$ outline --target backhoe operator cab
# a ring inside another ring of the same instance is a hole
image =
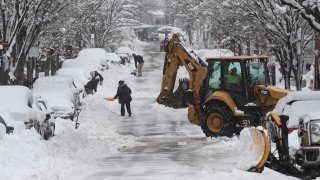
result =
[[[200,126],[205,134],[212,137],[223,136],[231,137],[235,133],[239,132],[244,127],[257,126],[261,126],[261,120],[265,113],[273,109],[278,100],[286,95],[289,91],[275,88],[270,86],[266,86],[267,78],[267,57],[248,56],[215,57],[206,59],[207,64],[195,54],[187,48],[179,34],[173,34],[167,45],[168,52],[166,52],[167,61],[165,61],[161,91],[157,99],[157,103],[174,108],[188,108],[188,120],[192,123]],[[179,80],[179,87],[173,93],[176,76],[179,66],[184,66],[189,75],[188,79]]]
[[[213,93],[217,91],[221,91],[228,92],[235,101],[237,107],[242,106],[254,101],[254,85],[266,85],[267,79],[266,73],[267,71],[266,65],[267,61],[267,57],[247,57],[235,56],[233,57],[224,57],[207,59],[208,65],[208,74],[207,78],[204,83],[203,90],[207,90],[205,99],[209,98]]]
[[[267,77],[267,57],[245,56],[234,56],[230,57],[207,58],[208,68],[207,78],[204,81],[202,88],[202,101],[204,105],[204,110],[200,125],[207,136],[232,136],[234,132],[237,132],[236,127],[259,126],[261,122],[260,121],[261,115],[257,105],[261,105],[262,104],[256,101],[257,97],[255,89],[255,85],[261,85],[262,87],[266,87]]]

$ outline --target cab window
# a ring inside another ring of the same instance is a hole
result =
[[[250,86],[259,85],[264,85],[266,82],[266,70],[263,62],[248,62],[247,65],[247,69],[249,77],[248,81],[248,85]]]
[[[209,89],[220,89],[221,87],[221,62],[214,62],[211,75],[209,79]]]
[[[241,65],[240,62],[230,62],[232,63],[228,63],[228,64],[226,67],[224,72],[225,84],[226,89],[232,90],[235,91],[241,91],[242,83],[241,69]]]

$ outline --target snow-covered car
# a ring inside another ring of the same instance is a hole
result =
[[[45,113],[44,113],[37,109],[33,108],[32,108],[34,101],[34,97],[31,91],[27,87],[21,86],[0,86],[0,105],[7,109],[11,116],[17,121],[27,122],[32,121],[37,121],[42,122],[45,118]]]
[[[275,107],[274,112],[279,115],[285,115],[289,117],[288,125],[287,126],[293,130],[299,127],[299,118],[303,117],[306,114],[310,114],[319,111],[320,101],[320,91],[293,91],[295,92],[291,92],[286,96],[278,101],[277,105]]]
[[[81,69],[87,74],[89,74],[91,70],[92,71],[99,71],[99,70],[103,71],[109,68],[107,63],[106,65],[107,59],[107,55],[105,50],[100,48],[89,48],[87,49],[81,50],[78,55],[77,58],[73,59],[67,59],[63,61],[62,68],[76,68]]]
[[[80,51],[76,59],[83,62],[87,62],[93,66],[91,67],[95,67],[102,71],[108,69],[108,68],[105,63],[107,60],[108,55],[107,54],[105,50],[101,48],[87,48],[89,49],[84,49]],[[95,69],[91,69],[91,71],[93,70],[97,70]]]
[[[26,87],[22,86],[0,86],[0,107],[2,118],[6,117],[7,119],[11,117],[16,121],[21,121],[25,124],[26,128],[34,128],[43,138],[46,134],[47,139],[52,136],[49,136],[48,131],[42,127],[46,126],[47,122],[49,122],[50,116],[50,111],[47,107],[45,110],[43,106],[41,109],[41,100],[34,98],[32,91]],[[10,115],[10,117],[4,113],[4,112],[8,112]]]
[[[111,63],[112,64],[116,64],[121,65],[119,64],[124,64],[124,61],[123,63],[120,57],[120,56],[115,53],[107,53],[107,62]]]
[[[79,92],[79,100],[81,104],[83,98],[84,98],[86,94],[85,93],[84,86],[91,78],[90,74],[87,74],[84,70],[77,68],[61,68],[56,72],[56,76],[59,77],[71,77],[73,80],[74,84],[76,88]]]
[[[54,76],[52,77],[46,77],[40,78],[34,83],[34,87],[33,92],[36,96],[40,96],[46,100],[52,109],[54,113],[53,114],[54,117],[68,118],[73,119],[74,114],[76,110],[80,104],[80,91],[75,86],[73,78],[69,77]]]
[[[205,60],[207,58],[213,57],[230,56],[234,56],[234,53],[231,51],[227,49],[200,49],[195,51],[198,56],[202,59]]]
[[[130,62],[132,58],[132,54],[134,53],[132,49],[131,48],[126,46],[121,46],[123,47],[118,47],[120,48],[116,49],[115,53],[119,55],[122,58],[128,63],[130,63]]]

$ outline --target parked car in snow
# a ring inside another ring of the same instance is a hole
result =
[[[75,85],[73,78],[69,77],[53,76],[55,77],[46,77],[38,79],[34,84],[34,88],[33,91],[36,96],[40,96],[46,100],[51,107],[54,113],[53,114],[54,117],[68,118],[73,119],[76,110],[80,105],[80,91]]]
[[[50,120],[50,110],[48,109],[41,108],[42,104],[40,99],[34,97],[31,91],[27,87],[21,86],[0,86],[0,103],[2,115],[7,117],[4,112],[8,112],[12,118],[16,121],[23,121],[27,128],[32,128],[33,126],[40,135],[44,137],[46,133],[47,140],[52,134],[48,132],[48,130],[43,128]],[[50,130],[54,134],[54,130]]]
[[[130,47],[124,46],[120,46],[122,47],[117,48],[115,52],[117,54],[122,58],[128,63],[130,63],[132,58],[132,54],[134,53],[132,49]]]
[[[107,59],[107,54],[105,50],[100,48],[91,48],[87,49],[84,49],[79,52],[78,56],[74,59],[67,59],[63,61],[62,68],[75,68],[82,69],[87,75],[91,71],[103,71],[109,68],[107,63],[106,65]]]
[[[90,74],[85,73],[85,71],[81,69],[77,68],[61,68],[63,69],[59,69],[56,73],[56,77],[71,77],[73,80],[74,84],[76,88],[79,92],[79,99],[80,105],[83,99],[86,95],[84,88],[84,86],[91,78]]]
[[[281,115],[285,115],[289,117],[288,125],[288,128],[297,129],[299,125],[299,118],[303,117],[306,114],[310,114],[319,111],[320,99],[320,91],[293,91],[295,92],[290,92],[288,95],[283,98],[279,100],[274,110],[273,110],[276,114]]]
[[[40,111],[36,110],[38,109],[33,109],[32,106],[34,102],[34,98],[32,92],[27,87],[21,86],[0,86],[0,101],[1,105],[7,109],[12,117],[17,121],[28,122],[34,120],[41,121],[45,119],[45,114]]]
[[[103,71],[109,68],[106,66],[105,61],[106,63],[107,59],[108,56],[105,50],[101,48],[87,48],[89,49],[84,49],[80,51],[76,59],[79,61],[86,62],[90,63],[92,66],[97,68],[99,69],[92,68],[91,71],[94,70],[99,70]]]

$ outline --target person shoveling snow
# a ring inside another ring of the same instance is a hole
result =
[[[116,95],[114,97],[110,97],[104,98],[109,101],[113,101],[118,98],[119,104],[121,104],[121,116],[124,116],[125,114],[125,105],[130,118],[132,113],[131,112],[130,103],[132,99],[131,94],[132,92],[130,88],[125,84],[123,80],[120,80],[118,83],[119,86],[118,87]]]

